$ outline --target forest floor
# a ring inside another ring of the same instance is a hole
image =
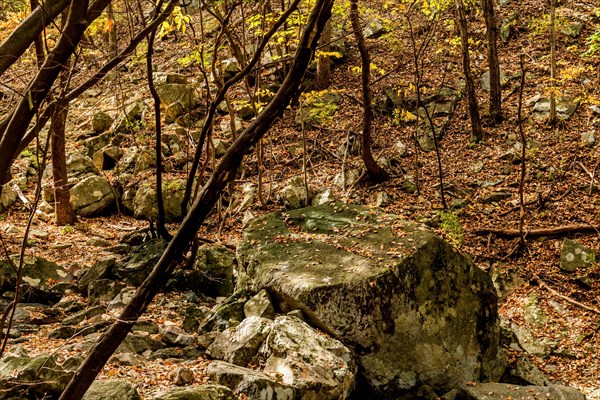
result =
[[[526,248],[518,248],[519,237],[505,239],[493,234],[479,234],[480,229],[518,229],[519,220],[519,185],[522,166],[507,155],[519,141],[517,115],[519,94],[520,56],[524,55],[526,76],[523,94],[524,132],[528,142],[523,192],[525,205],[524,231],[578,225],[600,226],[600,114],[591,109],[600,100],[600,56],[582,57],[585,39],[597,29],[600,23],[590,17],[594,8],[576,1],[559,8],[559,16],[565,20],[588,15],[584,30],[578,38],[559,35],[559,89],[561,96],[581,99],[578,108],[572,117],[553,126],[530,115],[536,97],[548,95],[549,71],[549,48],[544,29],[533,29],[547,12],[538,0],[527,0],[498,9],[498,21],[517,11],[521,16],[509,43],[499,42],[500,65],[509,80],[503,92],[504,121],[494,126],[484,125],[485,137],[482,143],[472,144],[466,99],[462,99],[445,124],[445,132],[439,143],[443,185],[439,179],[436,151],[415,153],[414,140],[415,125],[395,117],[377,114],[373,134],[373,153],[388,160],[389,181],[375,185],[363,183],[341,187],[333,181],[341,171],[360,170],[362,161],[356,153],[338,153],[338,148],[347,141],[350,132],[360,132],[362,122],[360,79],[350,68],[360,64],[354,42],[348,37],[348,55],[334,67],[330,89],[343,94],[335,112],[319,126],[305,132],[307,141],[307,171],[309,184],[317,190],[330,189],[338,199],[374,207],[384,191],[390,199],[383,210],[404,216],[411,221],[426,222],[495,279],[500,289],[500,313],[512,322],[530,329],[536,338],[552,344],[550,354],[542,358],[532,357],[533,361],[551,380],[578,387],[592,399],[600,399],[600,262],[596,261],[586,270],[567,274],[559,268],[562,242],[567,237],[600,253],[600,233],[569,232],[554,236],[526,237]],[[67,267],[72,272],[95,261],[99,249],[90,245],[89,238],[100,237],[116,245],[123,235],[148,225],[123,214],[81,219],[76,225],[63,227],[34,218],[26,254],[47,258]],[[284,209],[278,194],[289,178],[302,174],[302,135],[295,121],[297,105],[289,109],[264,140],[265,163],[262,181],[266,208],[256,199],[249,210],[254,216]],[[367,41],[375,66],[382,70],[372,87],[375,100],[382,98],[385,86],[410,92],[414,81],[409,34],[406,28],[395,35]],[[441,23],[423,65],[423,80],[434,94],[443,85],[457,88],[461,79],[460,48],[449,44],[455,32]],[[146,396],[166,384],[169,366],[149,363],[142,368],[108,365],[103,376],[122,376],[137,380]],[[98,96],[72,108],[69,124],[72,134],[89,126],[90,116],[104,104],[107,112],[114,111],[114,82],[104,82],[97,90]],[[479,11],[469,16],[474,41],[471,54],[482,114],[486,114],[489,93],[482,90],[479,79],[487,67],[483,20]],[[214,212],[198,234],[202,237],[234,247],[243,233],[243,214],[230,215],[224,222]],[[0,236],[9,253],[18,252],[29,214],[25,206],[19,203],[0,217]],[[190,51],[191,43],[173,38],[158,43],[157,58],[164,69],[195,76],[192,70],[179,69],[176,61]],[[178,322],[177,305],[185,301],[179,294],[159,295],[145,319]],[[63,343],[44,338],[51,325],[21,345],[36,351],[55,349]],[[121,95],[140,92],[139,79],[143,71],[120,72]],[[245,161],[246,175],[237,184],[257,181],[257,158],[253,153]],[[545,319],[536,324],[526,317],[526,305],[536,297]],[[403,182],[418,177],[420,193],[405,192]],[[197,372],[196,380],[202,382],[205,360],[201,359],[191,366]],[[590,147],[581,141],[583,132],[595,132],[596,143]],[[442,209],[441,186],[452,209]],[[509,193],[497,201],[485,200],[495,192]],[[409,149],[401,156],[396,144],[400,141]],[[390,12],[374,1],[373,12]],[[175,132],[174,126],[165,126],[166,133]],[[24,193],[33,202],[33,191]],[[428,27],[423,21],[415,29]],[[168,227],[174,233],[177,224]],[[158,305],[173,304],[173,308]]]

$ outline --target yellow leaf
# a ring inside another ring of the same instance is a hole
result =
[[[114,19],[107,19],[104,27],[104,31],[107,33],[112,32],[114,28],[115,23]]]

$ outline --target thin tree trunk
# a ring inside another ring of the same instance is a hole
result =
[[[331,50],[331,45],[330,45],[332,33],[331,20],[329,20],[326,25],[321,38],[321,42],[320,51],[326,54],[317,56],[317,68],[315,82],[315,86],[317,90],[323,90],[329,88],[331,77],[331,68],[332,62],[331,58],[328,54]]]
[[[227,183],[235,176],[235,172],[241,163],[247,149],[256,144],[280,116],[298,92],[299,86],[316,49],[319,37],[326,22],[329,18],[334,0],[319,0],[315,4],[299,42],[298,48],[286,79],[274,98],[231,146],[194,202],[174,237],[152,271],[136,292],[131,300],[119,317],[90,352],[61,395],[60,400],[80,400],[104,365],[129,332],[139,316],[144,312],[162,285],[168,278],[189,246],[197,231],[216,202]]]
[[[350,7],[351,5],[350,17],[355,38],[356,38],[361,58],[361,62],[362,70],[361,75],[363,98],[363,112],[362,146],[361,153],[363,162],[367,171],[370,181],[377,183],[387,180],[389,176],[386,171],[379,166],[372,155],[371,148],[371,134],[373,119],[373,110],[370,86],[370,58],[362,32],[359,20],[358,4],[358,0],[351,0]]]
[[[493,0],[483,0],[483,10],[486,26],[486,33],[488,45],[488,62],[490,78],[490,100],[489,111],[492,122],[495,123],[500,121],[502,117],[501,106],[501,92],[500,69],[498,58],[497,45],[497,34]]]
[[[147,77],[149,89],[153,98],[154,103],[155,125],[155,144],[156,166],[156,193],[158,214],[156,223],[158,236],[168,242],[172,237],[165,227],[165,215],[162,185],[162,148],[161,111],[161,101],[154,84],[153,73],[153,48],[155,39],[156,29],[150,33],[148,40],[148,48],[146,56],[147,68]],[[159,0],[156,7],[155,19],[162,7],[163,0]]]
[[[557,76],[556,67],[556,48],[555,25],[556,0],[550,0],[550,29],[551,61],[550,59],[551,67],[551,79],[550,102],[550,111],[549,124],[555,124],[557,119],[556,114],[556,80]]]
[[[483,137],[478,105],[475,93],[475,86],[471,74],[470,67],[469,46],[468,42],[469,38],[467,27],[467,21],[465,15],[465,8],[462,0],[455,0],[455,6],[458,22],[461,39],[463,68],[465,77],[466,88],[466,92],[468,100],[470,118],[472,129],[472,140],[479,143]]]

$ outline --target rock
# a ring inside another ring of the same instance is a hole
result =
[[[251,104],[246,102],[245,102],[241,104],[237,104],[235,107],[235,114],[240,118],[244,120],[246,120],[250,119],[255,116],[254,110]]]
[[[411,177],[405,177],[405,178],[400,184],[400,190],[406,193],[408,193],[412,194],[417,192],[418,188],[413,178]]]
[[[80,311],[74,314],[70,315],[62,321],[62,324],[66,326],[71,326],[80,324],[84,320],[90,319],[96,316],[101,315],[105,312],[105,307],[99,306],[95,306]]]
[[[102,133],[102,134],[88,138],[82,141],[82,145],[87,149],[86,154],[87,156],[92,157],[96,153],[106,146],[110,145],[112,137],[112,133]]]
[[[188,384],[194,381],[194,374],[192,370],[186,367],[177,367],[169,373],[168,377],[175,385],[179,386],[183,386]]]
[[[326,91],[317,95],[309,102],[303,103],[302,107],[298,109],[295,119],[296,124],[301,127],[303,123],[305,130],[311,130],[314,126],[322,124],[332,117],[335,112],[337,111],[339,103],[341,100],[341,94]]]
[[[241,70],[240,65],[237,59],[233,57],[221,61],[222,72],[223,74],[223,79],[226,81],[231,78]]]
[[[208,347],[207,352],[211,357],[225,361],[236,365],[247,366],[256,354],[260,346],[271,330],[272,321],[268,319],[259,317],[248,317],[235,327],[229,328],[216,337],[212,344]]]
[[[284,312],[286,308],[301,309],[310,323],[343,339],[345,344],[361,351],[359,361],[366,381],[374,392],[392,398],[426,384],[441,393],[469,380],[497,379],[495,368],[499,331],[495,290],[489,276],[458,253],[447,243],[422,226],[407,222],[400,217],[356,206],[337,204],[332,206],[320,206],[261,216],[249,224],[237,251],[239,265],[252,281],[255,290],[266,289],[277,298]],[[312,236],[309,243],[296,239],[308,233]]]
[[[141,354],[149,350],[152,352],[165,347],[165,344],[155,335],[148,334],[147,332],[141,332],[137,331],[128,334],[124,341],[121,344],[116,351],[118,353],[128,353]]]
[[[166,247],[166,243],[159,239],[155,239],[138,246],[133,247],[128,255],[117,262],[113,269],[114,275],[130,285],[137,287],[144,281],[162,254]]]
[[[232,206],[233,210],[237,213],[243,212],[253,205],[256,197],[256,192],[257,188],[255,184],[250,182],[244,184],[241,189],[241,191],[236,191],[236,197]]]
[[[222,157],[226,152],[230,146],[231,144],[229,141],[221,139],[212,139],[215,157],[218,158]]]
[[[159,86],[167,84],[187,84],[187,78],[185,75],[169,72],[155,72],[153,75],[155,85]]]
[[[539,339],[533,335],[533,333],[527,328],[513,323],[511,327],[518,340],[518,344],[528,353],[540,358],[545,358],[549,356],[556,344],[547,339],[543,338]]]
[[[533,325],[542,325],[546,322],[546,318],[540,304],[539,299],[535,293],[531,292],[527,297],[525,307],[525,320],[529,323]]]
[[[575,99],[563,97],[556,98],[556,114],[558,119],[565,120],[570,119],[578,108],[580,101],[579,99]],[[545,119],[549,118],[550,112],[550,98],[540,98],[535,104],[533,108],[532,115],[539,119]]]
[[[185,388],[180,388],[170,389],[154,397],[153,400],[236,400],[237,398],[233,396],[231,390],[223,386],[217,385],[196,385],[194,386],[189,386]]]
[[[244,314],[246,318],[253,317],[260,317],[269,319],[273,319],[275,316],[275,311],[271,302],[270,297],[267,291],[263,289],[257,294],[251,298],[245,303],[244,308]]]
[[[101,111],[94,114],[92,118],[92,129],[97,133],[101,133],[109,129],[114,121],[112,117],[106,113]]]
[[[506,18],[502,20],[502,23],[500,28],[500,32],[499,36],[504,43],[508,43],[515,29],[515,25],[517,24],[519,17],[518,13],[513,13]]]
[[[135,293],[135,289],[124,287],[108,304],[106,310],[108,313],[114,316],[118,316],[129,303],[133,297]]]
[[[335,195],[333,193],[330,189],[326,189],[322,191],[317,193],[314,197],[312,201],[312,205],[315,206],[332,203],[336,201]]]
[[[83,397],[82,400],[142,400],[135,386],[126,381],[118,379],[111,379],[107,380],[95,380]]]
[[[113,129],[114,133],[123,133],[130,132],[134,129],[137,122],[138,121],[142,120],[144,115],[148,111],[148,106],[144,102],[138,101],[129,104],[125,106],[125,110],[119,116],[113,124]]]
[[[390,201],[389,196],[386,192],[382,191],[381,191],[377,193],[376,203],[376,207],[380,207],[381,208],[386,207],[388,206]]]
[[[407,149],[405,145],[401,141],[397,141],[395,144],[395,149],[397,150],[398,154],[401,157],[405,157],[403,156],[407,155]]]
[[[5,184],[0,186],[1,193],[0,196],[0,213],[4,212],[11,206],[15,203],[18,197],[16,190],[11,186],[9,184]]]
[[[575,22],[571,22],[565,26],[561,29],[561,33],[566,36],[568,36],[572,38],[578,38],[581,34],[582,30],[583,32],[584,25],[583,23],[578,21],[573,21]]]
[[[339,187],[343,189],[347,189],[351,187],[359,180],[361,175],[358,169],[348,169],[343,173],[339,173],[335,176],[334,180],[334,184]]]
[[[110,184],[105,178],[98,176],[89,176],[75,185],[70,191],[70,202],[73,209],[78,215],[89,217],[98,215],[104,212],[115,204],[115,198],[114,191]]]
[[[186,179],[173,179],[164,181],[162,187],[162,195],[166,222],[171,222],[180,221],[182,217],[181,210],[181,206],[185,191]],[[134,217],[141,219],[147,219],[155,222],[158,217],[158,212],[155,185],[153,181],[143,181],[136,191],[133,203],[134,211]]]
[[[111,170],[115,168],[123,154],[123,151],[119,147],[112,145],[107,145],[93,154],[93,162],[96,167],[101,170]]]
[[[388,32],[388,30],[383,19],[379,18],[375,18],[367,22],[367,23],[363,30],[363,34],[365,38],[371,39],[375,39],[380,37],[384,34]]]
[[[305,207],[310,204],[310,202],[314,196],[314,191],[309,185],[307,191],[306,189],[303,178],[299,176],[288,181],[287,185],[282,189],[281,194],[286,208],[291,209],[295,209]]]
[[[233,273],[235,262],[235,253],[224,246],[220,245],[210,245],[206,244],[201,246],[198,250],[195,264],[204,278],[202,292],[212,297],[225,296],[230,296],[233,292]]]
[[[574,272],[578,269],[584,269],[590,267],[594,262],[596,258],[594,250],[569,239],[565,239],[563,242],[561,252],[560,263],[559,268],[566,272]]]
[[[212,361],[207,368],[207,373],[213,381],[230,388],[236,395],[244,394],[250,400],[293,400],[298,398],[295,389],[278,381],[277,377],[272,377],[262,372],[237,366],[232,364],[220,361]]]
[[[221,131],[224,136],[230,139],[234,136],[232,133],[231,123],[229,119],[223,119],[223,120],[220,124]],[[235,119],[235,132],[237,137],[237,134],[243,131],[243,123],[241,119],[237,117]]]
[[[243,292],[238,291],[224,301],[213,308],[205,320],[201,324],[198,329],[198,333],[203,334],[215,331],[221,332],[228,328],[238,325],[244,318],[244,306],[248,299]]]
[[[503,400],[507,399],[518,400],[542,399],[549,400],[585,400],[585,395],[573,388],[558,385],[542,386],[517,386],[508,384],[496,383],[484,383],[476,385],[467,386],[462,390],[460,399],[469,400]]]
[[[512,193],[503,191],[496,191],[498,192],[493,192],[487,195],[482,199],[481,198],[481,203],[482,203],[486,204],[499,202],[503,200],[508,199],[512,197]]]
[[[357,369],[352,352],[339,341],[323,335],[300,319],[289,316],[283,316],[275,319],[270,333],[259,352],[266,360],[263,372],[274,377],[280,377],[282,383],[295,388],[298,398],[307,399],[313,398],[322,400],[347,399],[354,388]]]
[[[589,108],[591,112],[597,116],[600,116],[600,106],[596,105],[590,105]]]
[[[118,353],[120,354],[116,354],[111,357],[110,362],[113,362],[119,365],[128,366],[138,366],[141,364],[139,360],[140,357],[134,354],[130,353]]]
[[[490,72],[488,69],[481,77],[481,83],[483,90],[488,91],[488,92],[491,90],[490,85]],[[505,75],[503,70],[501,68],[500,73],[500,82],[501,88],[505,87],[508,84],[509,80],[507,76]]]
[[[593,147],[596,142],[596,138],[594,132],[582,132],[581,135],[581,142],[584,146],[589,147]]]
[[[134,171],[137,174],[148,170],[156,167],[156,153],[154,149],[148,148],[144,148],[139,151],[140,152],[135,154],[135,158],[134,162],[135,166]]]
[[[521,385],[529,385],[546,386],[550,383],[548,380],[532,362],[527,354],[518,351],[517,353],[511,355],[511,363],[507,367],[499,382]]]
[[[76,327],[72,326],[61,326],[48,334],[48,337],[52,339],[68,339],[75,335],[78,330]]]
[[[109,255],[97,259],[95,263],[90,268],[82,270],[83,272],[78,280],[78,288],[80,292],[86,293],[88,290],[88,286],[93,282],[100,279],[104,279],[112,273],[112,269],[116,264],[117,258],[113,255]]]
[[[168,83],[166,84],[155,86],[162,105],[165,109],[165,123],[173,123],[177,117],[190,110],[197,105],[198,101],[196,97],[195,89],[193,87],[186,84],[174,83]]]
[[[26,357],[19,357],[7,355],[0,360],[0,389],[5,399],[23,399],[22,392],[26,391],[31,398],[58,398],[61,393],[74,374],[74,372],[67,371],[60,366],[54,356],[48,355],[40,355],[32,358]]]
[[[23,297],[23,303],[41,303],[45,304],[58,302],[61,296],[51,292],[54,284],[71,282],[74,280],[73,276],[67,273],[64,268],[53,262],[40,257],[24,257],[22,279],[29,287],[24,290]],[[13,256],[10,261],[4,259],[0,259],[0,287],[4,290],[8,288],[14,289],[16,282],[16,276],[12,265],[18,263],[17,256]]]

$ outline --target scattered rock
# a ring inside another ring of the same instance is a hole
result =
[[[244,308],[244,314],[246,318],[253,317],[260,317],[269,319],[273,319],[275,316],[275,311],[271,302],[270,297],[267,291],[263,289],[257,294],[251,298],[245,303]]]
[[[386,207],[388,206],[390,201],[389,196],[386,192],[382,191],[381,191],[377,193],[376,203],[376,207],[380,207],[381,208]]]
[[[106,311],[114,316],[118,316],[129,303],[133,297],[135,293],[135,289],[124,287],[115,298],[111,300],[107,306]]]
[[[231,390],[223,386],[217,385],[196,385],[194,386],[189,386],[185,388],[179,388],[169,389],[153,398],[153,400],[236,400],[237,398],[233,396]]]
[[[325,190],[318,192],[313,199],[312,204],[313,206],[317,206],[319,205],[332,203],[336,201],[335,195],[333,193],[330,189],[325,189]]]
[[[571,22],[564,27],[561,31],[562,35],[568,36],[572,38],[578,38],[583,30],[584,26],[583,22],[577,21],[573,21],[575,22]]]
[[[491,90],[490,85],[490,72],[489,70],[485,72],[484,72],[482,76],[481,77],[481,83],[483,90],[488,91],[488,92]],[[500,69],[500,81],[501,87],[505,87],[508,83],[509,82],[509,78],[507,77],[502,69]]]
[[[110,184],[105,178],[98,176],[90,176],[77,183],[74,187],[70,189],[70,202],[73,209],[78,215],[87,217],[96,216],[106,211],[115,204],[115,198],[114,191]]]
[[[276,377],[272,377],[262,372],[237,366],[232,364],[221,361],[213,361],[208,365],[207,372],[211,379],[220,384],[228,387],[237,395],[244,394],[249,400],[293,400],[299,398],[294,388],[281,383]]]
[[[169,373],[168,377],[175,385],[179,386],[183,386],[188,384],[194,381],[195,376],[192,370],[186,367],[177,367]]]
[[[595,254],[594,250],[584,246],[570,239],[565,239],[562,245],[559,268],[566,272],[574,272],[578,269],[584,269],[590,267],[595,260]]]
[[[94,114],[92,118],[92,129],[97,133],[101,133],[109,129],[114,121],[114,120],[111,116],[104,112],[101,111]]]
[[[379,18],[374,18],[369,21],[368,22],[363,30],[363,34],[365,38],[371,39],[375,39],[380,37],[384,34],[388,32],[388,30],[383,19]]]
[[[529,323],[533,325],[542,325],[546,322],[546,318],[540,304],[539,299],[535,293],[531,292],[527,297],[525,307],[525,320]]]
[[[401,157],[405,157],[403,156],[407,155],[407,147],[401,141],[398,141],[395,143],[395,147],[398,152],[398,155]]]
[[[199,334],[205,334],[211,332],[217,331],[221,332],[228,328],[236,326],[244,319],[244,306],[248,299],[244,293],[238,291],[221,303],[214,307],[206,318],[201,324],[198,330]]]
[[[503,200],[508,199],[512,197],[512,193],[503,191],[496,191],[498,192],[493,192],[485,196],[480,202],[486,204],[499,202]]]
[[[137,287],[144,281],[162,254],[166,247],[166,243],[159,239],[155,239],[138,246],[133,247],[128,255],[117,262],[113,269],[114,275],[130,285]]]
[[[15,189],[9,184],[5,184],[0,186],[1,191],[0,198],[0,213],[2,213],[15,203],[18,197]]]
[[[476,385],[467,386],[462,390],[460,399],[469,400],[502,400],[506,399],[521,400],[537,399],[558,400],[585,400],[585,395],[573,388],[558,385],[542,386],[517,386],[509,384],[497,383],[484,383]]]
[[[283,189],[281,193],[286,208],[291,209],[297,209],[309,205],[311,200],[314,196],[314,190],[309,186],[307,191],[302,177],[298,176],[288,181],[287,185]]]
[[[595,132],[591,132],[587,131],[589,132],[582,132],[581,135],[581,141],[584,146],[589,147],[593,147],[596,142],[596,137],[594,133]]]
[[[48,398],[46,397],[58,398],[61,393],[74,374],[74,372],[67,371],[60,366],[54,356],[48,355],[40,355],[32,358],[24,357],[4,356],[0,362],[0,389],[4,398],[13,399],[22,399],[22,392],[27,392],[29,396],[35,396],[32,398]]]
[[[125,284],[113,280],[107,279],[98,279],[93,281],[89,284],[87,293],[88,295],[88,303],[91,305],[96,305],[104,302],[108,302],[116,298],[123,289],[125,289]]]
[[[235,327],[226,330],[216,337],[212,344],[208,347],[207,352],[211,357],[237,365],[243,366],[247,366],[256,354],[260,346],[271,330],[272,320],[259,317],[248,317]]]
[[[105,278],[112,273],[112,269],[116,264],[117,259],[113,254],[108,256],[100,257],[91,267],[87,269],[83,269],[81,276],[78,280],[78,288],[80,292],[86,293],[90,284],[95,281],[101,279]]]
[[[567,120],[571,118],[577,109],[579,105],[579,99],[575,99],[563,97],[556,98],[556,112],[557,118],[563,120]],[[533,108],[532,115],[539,119],[545,119],[549,118],[550,112],[550,98],[540,98],[535,104]]]
[[[353,186],[359,179],[361,175],[359,170],[355,169],[348,169],[343,173],[339,173],[335,176],[334,181],[335,185],[341,188],[347,189]]]

